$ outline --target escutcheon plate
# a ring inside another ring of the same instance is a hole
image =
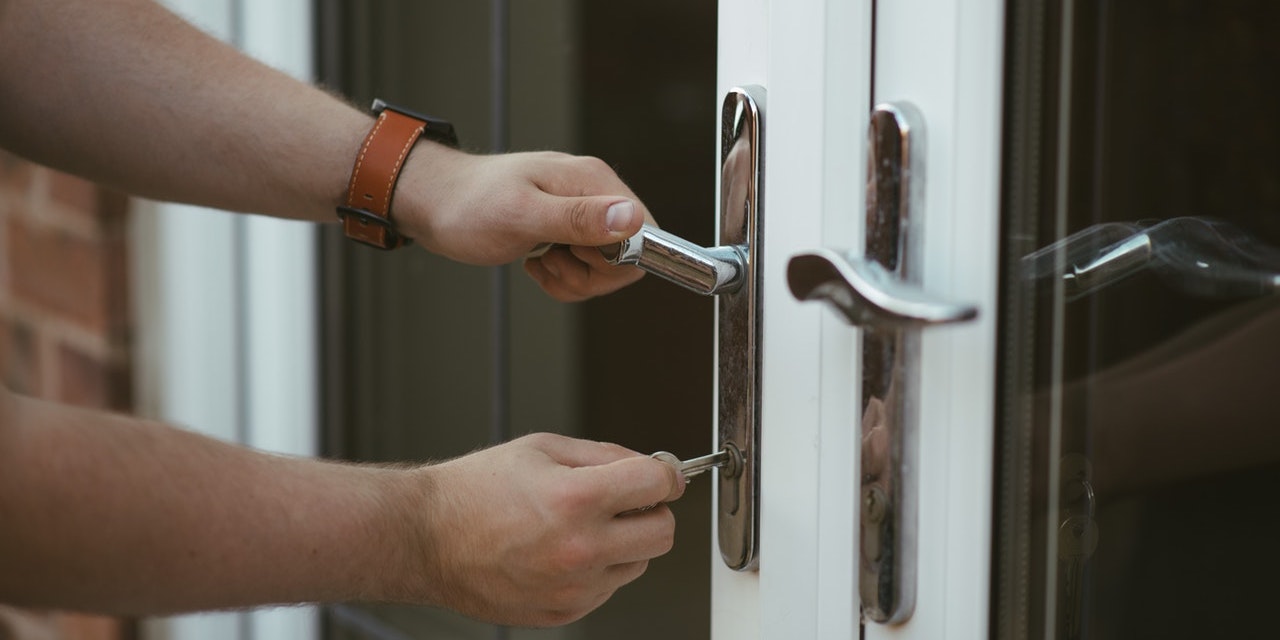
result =
[[[758,566],[759,542],[760,394],[761,280],[759,270],[761,262],[762,180],[763,170],[761,106],[766,96],[762,87],[751,86],[731,89],[723,101],[722,114],[719,245],[738,247],[746,259],[741,288],[717,297],[718,449],[728,444],[738,449],[744,462],[738,475],[718,474],[718,542],[724,564],[735,570],[752,570]]]

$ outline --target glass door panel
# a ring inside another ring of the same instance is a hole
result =
[[[670,450],[688,458],[706,449],[712,414],[713,302],[650,277],[616,294],[573,305],[560,304],[543,294],[517,264],[506,267],[505,285],[494,269],[464,266],[415,248],[385,254],[353,245],[335,229],[323,241],[326,455],[348,459],[399,462],[446,458],[538,430],[618,443],[639,451]],[[623,1],[459,2],[324,0],[318,3],[319,55],[324,81],[363,105],[375,96],[456,122],[464,149],[481,153],[503,145],[515,151],[552,149],[601,157],[611,163],[668,230],[705,245],[714,237],[718,93],[715,87],[716,1],[676,2]],[[572,625],[552,630],[503,629],[428,607],[345,605],[326,608],[329,640],[397,640],[407,638],[570,640],[581,638],[706,638],[710,623],[711,483],[694,481],[683,499],[672,505],[680,528],[673,552],[651,563],[644,577],[618,591],[606,605]],[[627,367],[616,367],[619,350],[632,354]]]
[[[1272,506],[1280,486],[1280,146],[1280,40],[1280,6],[1272,2],[1062,0],[1009,4],[1007,44],[1001,326],[992,635],[1001,638],[1244,637],[1271,628],[1275,576],[1280,572],[1280,521]]]

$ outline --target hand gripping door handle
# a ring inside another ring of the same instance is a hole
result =
[[[861,255],[824,249],[797,254],[788,261],[787,280],[792,293],[800,301],[821,300],[852,325],[864,328],[862,352],[862,463],[861,468],[859,589],[864,617],[886,625],[904,622],[913,614],[915,602],[918,506],[916,477],[918,420],[919,328],[961,322],[976,318],[976,307],[937,298],[919,288],[921,254],[917,245],[923,190],[923,120],[911,104],[880,104],[872,113],[868,132],[865,249]]]
[[[757,567],[759,554],[759,517],[760,365],[761,278],[757,267],[761,262],[763,164],[762,160],[764,89],[750,86],[730,90],[723,101],[721,115],[721,167],[718,246],[705,248],[650,225],[622,243],[600,248],[604,257],[614,264],[631,264],[697,293],[716,296],[717,329],[716,358],[718,370],[716,451],[731,451],[742,460],[731,471],[717,474],[717,533],[721,557],[728,567],[741,571]]]

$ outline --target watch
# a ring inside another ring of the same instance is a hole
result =
[[[371,108],[376,120],[363,142],[354,163],[345,204],[337,208],[337,215],[342,221],[345,234],[351,239],[379,249],[394,249],[411,243],[412,239],[399,232],[391,219],[391,204],[401,168],[414,144],[422,137],[456,148],[458,144],[453,125],[449,122],[390,105],[381,100],[375,100]]]

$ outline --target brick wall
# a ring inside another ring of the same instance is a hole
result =
[[[126,232],[127,197],[79,179],[17,159],[0,151],[0,365],[4,383],[16,392],[82,406],[124,411],[132,409],[131,368],[131,325],[128,284]],[[130,635],[127,623],[109,619],[75,615],[0,610],[0,640],[118,640]]]

